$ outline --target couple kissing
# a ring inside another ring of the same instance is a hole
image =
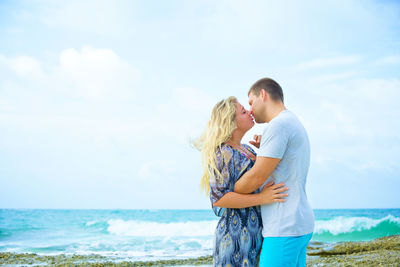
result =
[[[215,231],[213,257],[213,266],[263,266],[274,267],[306,265],[306,250],[314,229],[314,214],[308,202],[305,188],[310,162],[310,146],[308,137],[305,129],[295,114],[285,107],[282,88],[277,82],[269,78],[264,78],[257,81],[248,92],[250,111],[246,109],[232,96],[220,101],[215,105],[205,130],[195,144],[201,152],[203,165],[202,186],[210,198],[213,210],[220,218]],[[267,123],[261,136],[256,135],[251,144],[257,149],[257,153],[250,145],[241,143],[244,134],[253,127],[255,123]]]

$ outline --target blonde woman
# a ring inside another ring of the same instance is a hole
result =
[[[245,133],[254,126],[253,116],[233,97],[229,97],[214,105],[211,117],[205,130],[195,145],[201,151],[204,170],[201,181],[202,186],[210,198],[215,214],[220,217],[215,233],[213,259],[214,266],[258,266],[258,258],[262,243],[262,222],[259,205],[285,201],[287,188],[283,188],[283,184],[267,184],[262,190],[258,189],[251,194],[240,194],[234,192],[235,182],[247,171],[252,167],[256,159],[256,154],[249,145],[241,144],[241,140]]]

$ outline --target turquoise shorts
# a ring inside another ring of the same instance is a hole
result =
[[[306,266],[306,252],[307,246],[312,237],[313,233],[311,233],[306,235],[293,237],[264,237],[260,257],[260,261],[259,266],[262,267],[302,267]]]

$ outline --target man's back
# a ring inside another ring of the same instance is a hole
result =
[[[283,182],[289,187],[289,196],[286,202],[267,205],[261,207],[263,222],[263,237],[270,237],[299,236],[313,232],[314,226],[314,217],[313,212],[308,202],[305,187],[310,161],[310,147],[307,134],[303,126],[296,116],[290,110],[283,110],[280,114],[270,121],[262,136],[260,148],[258,156],[277,158],[281,159],[274,171],[266,181]]]

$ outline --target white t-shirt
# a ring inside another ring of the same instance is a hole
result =
[[[299,236],[308,234],[314,231],[314,214],[308,202],[305,190],[306,181],[310,162],[310,147],[308,137],[306,131],[301,123],[295,115],[290,110],[283,110],[279,115],[272,119],[263,132],[259,151],[257,156],[276,158],[282,159],[265,183],[272,181],[276,183],[284,182],[289,188],[287,192],[289,195],[284,203],[274,203],[261,206],[261,211],[263,223],[263,237],[278,237]]]

